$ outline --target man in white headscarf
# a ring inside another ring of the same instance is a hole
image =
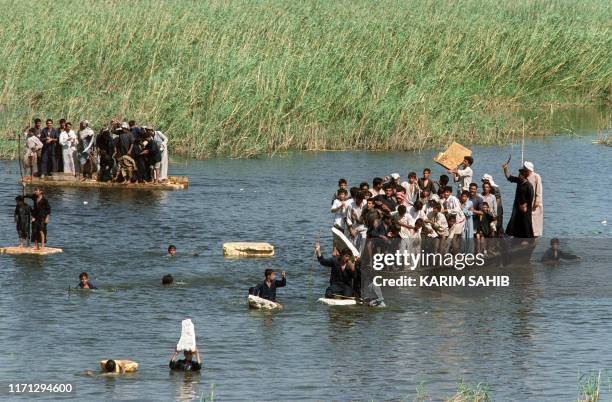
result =
[[[532,210],[532,221],[533,233],[535,237],[541,237],[543,233],[543,219],[544,215],[543,208],[543,194],[542,181],[540,175],[534,172],[534,163],[525,160],[523,167],[529,172],[526,180],[530,182],[534,190],[534,196]]]

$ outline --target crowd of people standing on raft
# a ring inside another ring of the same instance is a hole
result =
[[[443,252],[457,245],[459,240],[470,240],[474,245],[474,251],[487,254],[486,239],[509,236],[524,239],[541,237],[543,230],[543,206],[542,181],[532,162],[525,162],[515,177],[511,174],[506,163],[502,167],[506,179],[517,185],[511,214],[507,227],[503,226],[504,213],[500,188],[489,173],[481,176],[480,185],[474,181],[474,159],[467,155],[459,167],[450,169],[437,180],[431,179],[431,168],[424,169],[419,179],[414,171],[409,173],[404,181],[397,172],[383,178],[373,178],[371,188],[368,182],[361,182],[358,187],[349,188],[346,179],[340,179],[332,200],[331,211],[334,217],[333,225],[347,236],[361,253],[366,239],[385,239],[394,238],[431,240],[437,252]],[[339,243],[334,241],[335,254],[340,254]],[[457,186],[455,190],[451,184],[451,180]]]
[[[26,143],[23,164],[29,181],[34,177],[44,178],[60,172],[72,174],[83,179],[92,179],[97,173],[97,180],[105,182],[109,181],[125,183],[164,183],[168,177],[168,139],[164,133],[147,126],[138,126],[134,120],[127,122],[112,121],[96,135],[88,120],[80,121],[77,132],[73,129],[72,124],[64,119],[59,120],[59,127],[55,128],[53,119],[47,119],[43,128],[41,119],[34,119],[34,126],[26,130]]]
[[[505,178],[517,186],[508,225],[504,228],[504,212],[500,188],[490,174],[482,174],[480,184],[474,181],[474,158],[466,155],[461,165],[440,176],[438,180],[433,179],[429,168],[424,169],[420,178],[413,172],[408,173],[404,181],[398,173],[393,173],[383,178],[377,177],[372,180],[372,185],[363,181],[358,186],[350,187],[345,179],[340,179],[332,198],[331,211],[334,226],[353,244],[359,255],[363,254],[367,239],[376,239],[387,242],[397,238],[402,249],[419,252],[423,249],[438,253],[466,253],[497,254],[487,243],[488,239],[510,237],[518,239],[523,242],[543,235],[543,202],[542,181],[532,162],[524,162],[516,176],[511,174],[507,163],[501,165]],[[331,268],[330,285],[325,295],[336,295],[351,296],[356,289],[358,270],[351,261],[353,256],[344,239],[334,235],[332,258],[327,259],[322,256],[320,245],[315,245],[315,252],[320,264]]]

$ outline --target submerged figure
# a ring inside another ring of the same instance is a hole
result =
[[[100,361],[100,366],[103,373],[108,374],[123,374],[136,371],[138,368],[138,363],[130,360],[116,360],[111,359]]]
[[[89,277],[87,273],[86,272],[82,272],[79,276],[79,284],[76,286],[81,289],[89,289],[93,290],[98,288],[93,284],[93,283],[89,281]]]
[[[177,349],[173,354],[169,363],[170,370],[189,371],[197,371],[201,370],[201,363],[199,351],[197,348],[195,352],[189,351],[183,351],[184,358],[179,360],[175,360],[180,352]],[[195,353],[196,361],[193,360],[194,352]]]
[[[550,248],[546,251],[542,257],[541,262],[546,263],[557,263],[563,261],[561,260],[574,261],[581,260],[581,257],[571,253],[565,252],[559,249],[559,239],[553,238],[550,243]]]

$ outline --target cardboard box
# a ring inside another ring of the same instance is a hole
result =
[[[457,167],[462,163],[465,156],[471,156],[473,151],[455,142],[453,142],[447,149],[446,151],[439,153],[435,158],[434,156],[434,161],[442,166],[446,169],[453,169]]]

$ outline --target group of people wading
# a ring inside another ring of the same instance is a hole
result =
[[[59,120],[59,127],[55,128],[53,119],[47,119],[43,128],[41,119],[34,119],[34,126],[26,129],[26,148],[23,160],[26,172],[26,180],[35,177],[44,178],[60,172],[74,175],[84,180],[96,177],[99,181],[111,181],[125,183],[164,183],[168,177],[168,139],[161,131],[145,126],[139,127],[135,121],[123,122],[112,120],[109,125],[101,130],[97,136],[87,120],[80,121],[78,131],[73,130],[72,124],[64,119]]]
[[[466,155],[461,165],[454,169],[450,169],[437,180],[431,179],[431,169],[425,168],[420,179],[415,172],[409,172],[404,181],[397,172],[383,178],[375,177],[371,183],[361,182],[358,186],[350,187],[345,179],[339,179],[337,191],[333,195],[331,209],[334,219],[333,226],[346,236],[361,256],[367,240],[376,239],[387,242],[395,238],[402,249],[418,251],[424,250],[437,253],[480,253],[486,255],[496,255],[499,251],[487,243],[487,239],[512,237],[523,243],[529,239],[543,236],[543,197],[541,176],[536,173],[533,162],[524,162],[516,176],[511,174],[507,163],[501,166],[507,180],[517,185],[509,221],[505,229],[503,224],[504,214],[501,191],[490,174],[482,174],[480,184],[474,181],[474,158]],[[318,244],[314,250],[321,264],[332,268],[330,287],[326,293],[348,296],[358,287],[355,282],[359,275],[351,261],[352,253],[347,249],[345,241],[338,236],[334,236],[333,251],[333,260],[323,258]],[[457,186],[454,190],[451,181]]]

